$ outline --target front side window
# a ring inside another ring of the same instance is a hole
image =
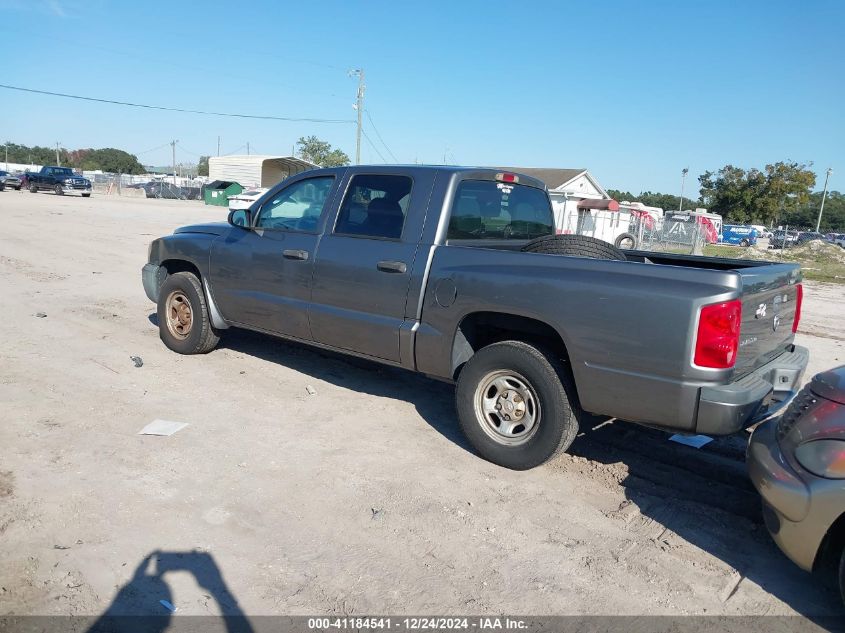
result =
[[[406,176],[392,175],[370,175],[357,175],[352,178],[341,208],[335,228],[335,233],[365,237],[399,239],[402,233],[412,188],[412,179]]]
[[[255,228],[310,232],[316,231],[321,216],[333,184],[334,176],[313,178],[297,182],[281,190],[261,207],[255,224]]]
[[[448,240],[469,239],[530,239],[554,233],[554,223],[551,205],[545,191],[523,185],[487,181],[465,180],[458,187],[452,209],[447,236]]]

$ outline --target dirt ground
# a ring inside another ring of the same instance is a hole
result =
[[[170,601],[183,614],[486,614],[841,614],[835,594],[822,588],[779,553],[762,527],[757,497],[744,476],[742,436],[719,440],[698,451],[666,441],[666,434],[619,423],[583,430],[568,456],[530,472],[511,472],[483,461],[471,452],[456,427],[451,387],[412,374],[242,332],[227,332],[219,348],[207,356],[185,357],[171,353],[159,342],[153,306],[145,297],[139,277],[150,240],[188,222],[225,218],[225,210],[190,202],[67,197],[6,191],[0,194],[0,288],[4,325],[0,331],[0,614],[162,613],[161,598]],[[813,351],[809,374],[845,362],[845,286],[808,283],[799,342]],[[140,436],[137,431],[156,418],[186,422],[191,425],[171,437]],[[143,366],[136,369],[129,356],[142,356]]]

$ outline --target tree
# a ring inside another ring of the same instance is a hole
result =
[[[812,188],[815,184],[815,175],[806,165],[793,162],[779,162],[765,166],[764,171],[754,168],[747,170],[728,164],[717,172],[707,171],[699,177],[701,199],[710,212],[721,214],[727,222],[773,224],[790,208],[796,209],[807,203]]]
[[[329,143],[321,140],[312,135],[307,137],[301,137],[297,142],[299,152],[299,156],[303,159],[323,167],[345,166],[350,164],[350,160],[347,154],[339,149],[333,149]]]
[[[671,194],[656,193],[648,191],[635,195],[630,192],[617,190],[608,189],[606,193],[619,202],[626,201],[635,202],[639,202],[647,206],[660,208],[669,211],[679,209],[681,201],[679,196]],[[684,198],[684,207],[687,209],[698,206],[698,202],[686,196]]]
[[[209,176],[209,156],[200,156],[197,168],[197,172],[198,176]]]

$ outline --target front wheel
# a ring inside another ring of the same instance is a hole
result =
[[[201,283],[195,274],[187,272],[178,272],[167,277],[160,288],[158,303],[157,316],[161,340],[171,350],[185,355],[206,353],[212,350],[219,341],[219,336],[211,323],[207,305]]]
[[[561,379],[563,367],[554,354],[520,341],[504,341],[484,347],[467,362],[459,375],[456,391],[456,406],[460,427],[469,441],[482,457],[498,465],[516,470],[526,470],[540,465],[567,449],[575,438],[578,426]]]
[[[63,195],[64,192],[61,185],[60,184],[56,184],[54,188],[54,191],[56,195]]]
[[[17,191],[20,191],[22,188],[22,186],[19,186],[15,187],[16,192]]]
[[[91,196],[91,194],[89,193],[82,193],[81,196],[87,198]]]

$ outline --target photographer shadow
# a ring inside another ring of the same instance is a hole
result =
[[[211,554],[197,551],[177,552],[153,551],[140,562],[131,579],[118,592],[106,611],[92,624],[86,633],[158,633],[167,630],[171,626],[173,594],[165,577],[169,572],[187,572],[193,576],[196,582],[217,605],[221,617],[213,619],[224,624],[222,629],[229,633],[254,633],[254,628],[225,582],[220,570]],[[209,620],[212,618],[197,618],[197,620]]]

